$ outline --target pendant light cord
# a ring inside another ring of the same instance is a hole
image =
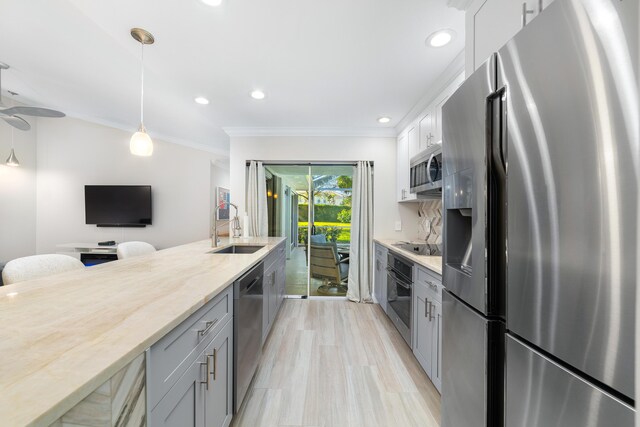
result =
[[[141,43],[141,105],[141,129],[144,129],[143,119],[144,107],[144,43]]]
[[[14,126],[11,126],[11,145],[12,151],[15,147],[14,146]],[[10,105],[11,103],[10,107],[14,107],[15,105],[15,103],[13,97],[11,97],[10,100],[11,100]],[[1,105],[1,101],[0,103]]]

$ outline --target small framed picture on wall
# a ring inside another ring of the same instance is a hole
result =
[[[216,192],[216,206],[224,205],[217,211],[216,220],[228,220],[230,217],[230,193],[229,189],[222,187],[217,187]]]

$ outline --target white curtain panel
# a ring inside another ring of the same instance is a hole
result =
[[[268,219],[267,206],[266,183],[265,171],[262,162],[251,161],[249,167],[246,188],[246,200],[247,212],[249,219],[249,236],[256,237],[266,237],[268,234]]]
[[[350,252],[349,260],[350,264],[348,283],[347,298],[353,302],[372,303],[371,267],[372,257],[373,219],[373,173],[371,163],[367,161],[358,161],[353,180],[353,193]]]

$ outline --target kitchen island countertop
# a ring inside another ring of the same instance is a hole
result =
[[[252,254],[211,254],[211,241],[206,240],[162,250],[151,254],[6,286],[0,288],[0,353],[4,357],[0,366],[0,411],[3,425],[48,425],[62,415],[184,320],[230,285],[252,266],[261,260],[285,238],[267,238],[223,239],[221,247],[230,244],[266,246]]]

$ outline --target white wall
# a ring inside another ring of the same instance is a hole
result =
[[[213,228],[213,221],[216,205],[216,195],[217,187],[221,187],[229,189],[229,170],[228,161],[224,163],[216,162],[211,161],[210,170],[210,183],[211,187],[210,196],[210,227]],[[224,227],[224,221],[219,221],[219,226]],[[223,231],[219,230],[219,235],[224,235]],[[231,227],[226,227],[225,230],[228,231]],[[233,209],[231,212],[233,216]]]
[[[230,147],[230,169],[231,199],[238,204],[242,216],[245,210],[245,173],[247,160],[312,162],[317,161],[349,161],[368,160],[374,162],[374,235],[378,238],[407,239],[414,238],[417,234],[417,206],[413,204],[396,204],[396,138],[350,137],[284,137],[262,136],[260,137],[239,137],[231,138]],[[402,221],[402,231],[398,232],[394,231],[395,221]]]
[[[68,242],[95,242],[103,240],[143,240],[161,248],[208,238],[210,225],[211,171],[212,154],[191,148],[154,139],[154,155],[146,158],[131,155],[129,151],[130,133],[124,131],[71,118],[52,120],[43,120],[39,123],[37,159],[38,168],[37,179],[36,249],[38,253],[56,252],[56,244]],[[86,225],[84,215],[84,184],[123,185],[152,185],[153,225],[142,228],[99,228],[93,225]]]
[[[27,118],[33,128],[27,132],[18,130],[14,130],[14,139],[15,153],[22,166],[15,168],[6,166],[5,162],[10,153],[12,128],[3,121],[0,121],[0,264],[3,264],[14,258],[35,254],[36,244],[36,171],[37,119]]]

